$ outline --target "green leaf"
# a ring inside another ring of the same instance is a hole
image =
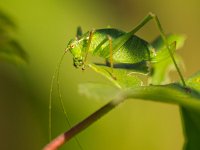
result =
[[[199,72],[193,76],[186,81],[187,85],[188,85],[188,89],[184,88],[181,84],[177,83],[170,84],[166,85],[152,86],[147,86],[135,87],[127,89],[116,90],[116,88],[111,86],[103,85],[98,84],[98,85],[90,83],[91,84],[83,84],[81,87],[81,93],[87,95],[88,97],[101,99],[113,99],[110,103],[117,105],[126,99],[139,99],[158,102],[161,102],[179,105],[182,113],[183,123],[185,134],[185,141],[184,150],[200,150],[200,141],[199,143],[200,136],[200,72]],[[117,97],[121,97],[120,101],[115,99]]]
[[[130,99],[128,98],[135,99],[139,99],[158,102],[168,103],[173,104],[177,104],[187,109],[196,113],[200,113],[200,94],[195,90],[190,89],[190,90],[184,88],[181,84],[177,83],[173,83],[173,84],[164,85],[144,86],[138,86],[130,88],[122,89],[120,89],[120,91],[114,94],[118,94],[114,97],[118,96],[126,98],[124,99]],[[91,90],[91,86],[94,90],[96,85],[96,84],[91,85],[93,83],[90,83],[89,87],[87,84],[84,88],[84,84],[81,89],[85,88],[87,89],[82,90],[82,94],[84,94],[94,99],[93,95],[94,95],[99,98],[101,97],[100,93],[106,93],[107,88],[106,87],[108,86],[104,86],[98,84],[98,88],[96,89],[100,89],[101,87],[102,86],[101,92],[100,92],[93,90],[94,91],[90,93],[87,91]],[[109,87],[109,91],[111,91],[111,88],[115,88],[113,87]],[[110,95],[107,94],[107,96],[112,97],[112,94]],[[105,92],[102,91],[106,90],[105,91]],[[88,92],[83,92],[86,91]],[[105,99],[105,94],[104,97]]]
[[[187,78],[187,82],[186,80],[188,86],[200,94],[200,71],[198,72],[188,79]]]
[[[183,108],[181,108],[182,116],[183,126],[185,134],[185,141],[184,150],[198,150],[200,149],[200,145],[199,141],[200,137],[200,113],[197,113],[187,109]]]
[[[133,75],[135,74],[127,71],[128,70],[120,69],[113,69],[113,74],[111,68],[106,66],[100,66],[93,64],[88,64],[88,66],[96,72],[102,75],[111,81],[116,86],[119,88],[126,88],[130,87],[141,86],[142,84],[142,82],[140,78],[136,75]]]
[[[183,108],[183,107],[181,108],[182,114],[183,122],[185,134],[186,142],[184,148],[186,150],[199,150],[200,148],[200,141],[199,143],[200,135],[200,113],[195,112],[189,109]],[[200,92],[200,71],[193,76],[186,81],[187,85],[193,90],[191,91],[195,91],[200,103],[200,96],[199,98]]]

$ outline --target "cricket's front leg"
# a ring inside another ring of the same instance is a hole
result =
[[[85,66],[87,59],[88,54],[90,47],[93,35],[95,31],[96,30],[92,30],[91,32],[90,30],[89,36],[88,43],[87,41],[87,46],[85,52],[85,57],[84,58],[82,70],[85,70]]]

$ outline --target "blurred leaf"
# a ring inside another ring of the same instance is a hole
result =
[[[0,61],[6,61],[12,63],[16,65],[24,64],[28,62],[28,57],[26,53],[20,44],[11,35],[7,29],[13,29],[16,27],[13,21],[8,17],[0,10]]]
[[[152,65],[152,74],[150,78],[150,83],[154,85],[157,85],[170,83],[170,79],[169,74],[171,71],[176,71],[176,69],[172,60],[170,57],[169,57],[164,60],[159,62]],[[182,60],[180,56],[174,55],[176,61],[179,67],[184,68],[183,60]]]
[[[0,60],[2,60],[13,63],[13,64],[17,64],[17,65],[21,63],[25,64],[26,63],[28,62],[28,57],[26,53],[19,43],[17,41],[13,40],[12,40],[10,41],[9,41],[2,45],[0,45]]]
[[[116,94],[120,91],[120,89],[114,86],[106,84],[96,83],[84,83],[79,85],[79,93],[82,94],[86,95],[87,97],[91,98],[91,97],[98,100],[111,100],[114,96],[115,98]]]
[[[184,44],[186,39],[186,36],[182,34],[171,34],[167,35],[167,40],[169,44],[174,43],[172,42],[176,41],[176,49],[177,49],[181,48]],[[166,47],[160,35],[159,37],[158,37],[152,42],[151,43],[154,48],[155,48],[156,52],[160,51],[164,49],[166,49]]]
[[[170,57],[168,50],[161,37],[160,35],[159,37],[154,40],[151,44],[155,50],[156,52],[156,56],[154,53],[151,57],[151,62],[155,62],[156,63],[163,60],[164,59]],[[177,50],[180,49],[184,44],[186,37],[185,35],[170,34],[168,35],[167,36],[167,40],[170,47],[171,47],[172,53],[174,53],[176,49]],[[174,45],[175,43],[175,47]]]
[[[194,90],[196,90],[200,95],[200,71],[198,72],[191,77],[187,80],[187,85]]]
[[[153,46],[156,50],[156,54],[158,54],[152,60],[156,62],[152,64],[152,70],[153,70],[150,81],[152,84],[156,85],[169,83],[170,79],[169,76],[169,72],[175,70],[177,70],[176,69],[170,56],[168,50],[165,46],[161,37],[159,37],[154,41],[152,43]],[[186,38],[184,35],[179,35],[171,34],[167,36],[168,43],[170,44],[172,52],[174,53],[176,49],[178,49],[182,47]],[[176,61],[181,67],[184,66],[183,62],[180,56],[174,54]],[[174,42],[176,42],[175,46],[174,43]],[[166,59],[163,59],[164,58]]]
[[[15,29],[16,27],[15,23],[9,18],[11,17],[8,17],[1,9],[0,12],[0,31],[1,31],[9,29]]]
[[[22,47],[17,41],[13,39],[13,40],[10,41],[9,44],[12,48],[13,49],[13,53],[14,53],[20,57],[27,62],[28,62],[28,58],[27,54]]]
[[[98,66],[94,64],[89,64],[88,66],[96,72],[102,75],[108,79],[112,82],[115,83],[113,84],[119,88],[125,88],[137,86],[141,86],[142,85],[142,81],[135,75],[134,75],[126,70],[122,69],[113,69],[113,74],[111,68],[106,66]]]

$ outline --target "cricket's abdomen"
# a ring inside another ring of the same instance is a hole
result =
[[[149,46],[148,42],[147,42],[140,38],[134,35],[125,43],[125,44],[118,49],[114,51],[113,52],[113,58],[114,62],[123,63],[136,63],[150,60],[150,55]],[[90,53],[91,53],[98,56],[103,57],[106,59],[109,59],[110,57],[110,50],[104,48],[109,45],[108,35],[109,36],[110,36],[113,42],[119,37],[127,33],[124,32],[116,29],[112,29],[108,28],[109,29],[100,29],[95,31],[92,38],[90,49]]]
[[[115,51],[114,51],[113,55],[113,59],[115,62],[124,63],[138,63],[144,61],[149,61],[150,59],[150,47],[149,43],[138,37],[134,35],[122,46],[122,47]]]

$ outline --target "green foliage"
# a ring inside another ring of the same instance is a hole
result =
[[[97,99],[110,100],[114,99],[118,97],[122,97],[123,101],[125,99],[139,99],[174,104],[180,105],[180,110],[182,115],[183,125],[185,136],[185,141],[184,150],[200,150],[200,145],[199,141],[200,137],[200,72],[191,77],[186,80],[187,88],[182,86],[179,82],[162,85],[152,85],[142,86],[142,80],[137,76],[138,72],[134,72],[134,77],[133,75],[129,76],[130,72],[129,70],[123,69],[115,68],[113,73],[116,77],[116,81],[112,76],[111,71],[108,67],[99,65],[89,64],[89,67],[98,73],[102,75],[114,83],[114,86],[99,84],[91,83],[81,84],[79,88],[80,93],[84,94],[88,97]],[[160,84],[165,82],[167,77],[169,78],[168,74],[173,68],[170,69],[172,62],[170,58],[166,57],[163,61],[153,64],[152,68],[154,72],[150,75],[150,79],[153,84]],[[172,45],[174,49],[182,47],[185,37],[181,35],[169,35],[168,38],[169,43],[176,41],[177,45],[178,46]],[[155,47],[158,52],[162,49],[166,49],[163,45],[162,41],[160,37],[153,42],[153,46]],[[177,54],[176,57],[179,61],[180,65],[182,62],[181,58]],[[118,104],[117,102],[113,104]]]
[[[199,140],[200,136],[200,112],[198,112],[198,113],[189,109],[183,108],[181,109],[183,118],[183,123],[185,131],[185,136],[186,140],[185,149],[188,150],[199,150],[200,146]],[[198,100],[200,103],[200,71],[193,76],[187,80],[187,83],[190,88],[194,91],[197,98],[199,98]],[[200,106],[199,109],[200,111]]]
[[[26,53],[22,47],[17,40],[13,37],[13,33],[12,33],[16,28],[16,26],[12,20],[0,10],[0,60],[7,61],[16,65],[20,64],[24,64],[28,62],[28,58]]]
[[[154,61],[156,62],[152,64],[153,71],[151,75],[151,84],[156,85],[169,83],[170,81],[169,72],[174,70],[177,68],[175,68],[172,60],[169,56],[169,53],[161,37],[160,36],[157,38],[151,43],[155,49],[156,53],[156,56],[153,61],[152,59],[153,63]],[[180,49],[184,44],[186,38],[185,35],[171,34],[170,33],[167,37],[168,42],[171,46],[171,48],[174,54],[174,56],[179,65],[179,66],[183,66],[183,62],[181,58],[182,57],[177,56],[177,54],[175,54],[175,50]]]
[[[104,99],[113,99],[117,96],[121,96],[122,94],[125,98],[134,99],[140,99],[174,104],[178,104],[182,113],[183,122],[183,126],[185,130],[185,138],[186,140],[185,145],[185,149],[188,150],[198,150],[200,147],[199,141],[200,135],[200,125],[199,127],[200,121],[200,83],[199,85],[200,79],[200,71],[196,76],[189,78],[186,83],[188,83],[190,90],[183,88],[179,83],[175,83],[167,85],[159,86],[155,86],[135,87],[124,90],[122,89],[120,90],[110,86],[90,83],[91,84],[82,84],[80,89],[81,93],[87,95],[87,97],[93,98]]]

